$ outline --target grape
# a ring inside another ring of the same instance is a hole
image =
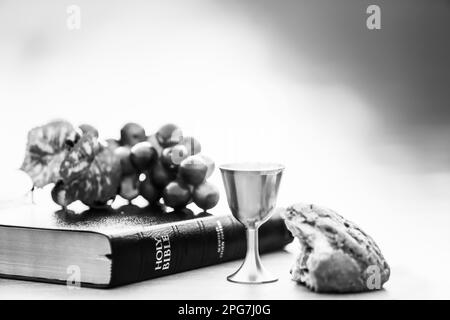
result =
[[[73,202],[73,200],[69,199],[68,198],[63,181],[62,182],[61,180],[56,183],[51,192],[51,195],[53,200],[56,204],[60,205],[64,208],[66,208],[69,204]]]
[[[208,169],[207,168],[206,179],[207,179],[212,175],[215,169],[215,162],[210,158],[206,156],[201,154],[202,155],[198,155],[205,163],[206,164]]]
[[[160,187],[158,188],[163,188],[169,184],[174,178],[174,175],[163,165],[161,161],[158,160],[153,167],[150,174],[151,178],[151,180],[155,186]]]
[[[97,138],[99,137],[99,133],[97,129],[91,125],[87,124],[83,124],[79,126],[79,128],[82,132],[83,134],[90,133],[95,137]]]
[[[171,158],[171,148],[166,148],[162,150],[161,158],[161,162],[165,167],[170,169],[174,167],[173,166]]]
[[[127,123],[121,130],[120,135],[121,133],[121,136],[120,141],[122,145],[133,146],[138,143],[146,140],[146,136],[145,129],[139,125],[135,123]]]
[[[146,141],[142,142],[139,142],[131,148],[130,154],[130,158],[131,162],[138,171],[142,172],[149,169],[151,165],[157,157],[157,153],[150,143]]]
[[[188,152],[188,155],[195,155],[200,153],[201,151],[201,145],[199,141],[193,137],[188,137],[190,136],[186,137],[183,137],[183,139],[180,143],[180,144],[185,146]]]
[[[164,188],[163,193],[163,198],[166,205],[175,209],[185,207],[189,202],[191,198],[191,193],[188,187],[184,183],[177,181],[172,181]]]
[[[195,204],[199,207],[205,211],[212,208],[216,206],[219,200],[220,196],[218,188],[212,184],[208,182],[204,182],[195,188],[193,194],[193,199]]]
[[[188,157],[188,152],[185,146],[183,145],[178,145],[169,148],[165,148],[162,153],[161,159],[163,164],[168,168],[170,169],[174,169],[180,165],[182,161]]]
[[[130,147],[126,146],[121,146],[114,150],[114,154],[119,158],[121,165],[123,175],[128,175],[136,172],[136,170],[131,162],[131,156],[130,158],[131,152]]]
[[[161,192],[154,186],[148,176],[146,179],[140,183],[139,188],[140,193],[142,197],[143,197],[151,204],[153,204],[157,202],[161,197]]]
[[[125,199],[130,201],[134,199],[138,196],[139,196],[139,183],[140,185],[139,176],[136,174],[133,174],[123,177],[121,182],[119,191],[119,195]]]
[[[200,157],[196,156],[191,156],[182,161],[179,170],[179,174],[183,181],[191,185],[196,186],[202,183],[205,179],[208,168],[204,161]]]
[[[83,203],[86,205],[90,207],[90,208],[101,209],[105,208],[106,207],[111,203],[113,202],[115,198],[112,198],[106,202],[95,201],[92,203]]]
[[[156,134],[157,141],[158,141],[160,145],[164,148],[176,145],[177,144],[182,140],[182,132],[180,128],[173,124],[166,124],[160,128]]]
[[[157,139],[155,134],[154,134],[147,137],[147,141],[150,142],[153,147],[157,152],[158,156],[161,156],[163,148],[159,143]]]
[[[183,145],[177,145],[171,148],[171,159],[172,163],[176,166],[179,166],[183,160],[187,158],[189,155],[187,148]]]

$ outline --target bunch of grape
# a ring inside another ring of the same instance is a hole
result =
[[[161,127],[155,134],[147,136],[143,127],[134,123],[128,123],[121,130],[120,141],[112,140],[107,140],[109,147],[113,149],[115,154],[120,160],[122,171],[122,178],[118,192],[120,196],[127,200],[131,201],[140,195],[151,204],[159,203],[162,197],[165,205],[177,209],[184,207],[193,201],[200,209],[207,210],[213,208],[219,202],[219,191],[215,186],[207,181],[215,169],[215,164],[210,158],[201,154],[201,146],[198,140],[192,137],[184,137],[180,128],[173,124],[167,124]]]

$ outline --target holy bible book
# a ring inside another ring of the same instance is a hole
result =
[[[71,280],[88,287],[109,288],[220,263],[244,257],[246,249],[245,228],[230,215],[195,214],[187,209],[177,212],[166,212],[163,207],[141,208],[130,205],[118,209],[92,210],[81,213],[60,211],[52,212],[46,207],[30,205],[21,207],[3,208],[0,212],[0,277],[66,284]],[[293,239],[282,220],[278,215],[274,216],[260,228],[260,253],[281,249]]]

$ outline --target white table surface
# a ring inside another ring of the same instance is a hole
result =
[[[384,184],[382,189],[377,193],[358,194],[356,189],[352,195],[355,201],[347,201],[337,202],[333,209],[357,224],[375,239],[391,268],[391,278],[386,284],[384,290],[362,294],[328,295],[313,293],[291,280],[289,271],[299,247],[296,242],[289,245],[286,250],[268,254],[262,256],[263,262],[268,269],[279,276],[279,282],[260,285],[244,285],[227,282],[226,276],[234,272],[242,262],[235,261],[168,276],[112,289],[92,289],[88,288],[68,289],[65,285],[60,285],[5,279],[0,279],[0,299],[196,299],[352,299],[450,299],[450,277],[448,273],[450,269],[450,202],[446,191],[447,179],[442,188],[428,188],[433,184],[401,183],[400,187],[394,183]],[[49,200],[45,190],[37,198],[38,202]],[[301,198],[294,194],[284,194],[285,198],[293,199]],[[288,202],[282,199],[280,205],[284,205]]]
[[[401,214],[392,218],[391,224],[386,224],[383,232],[379,232],[377,241],[381,247],[391,266],[392,273],[391,278],[382,291],[359,294],[334,295],[313,293],[291,280],[289,270],[298,248],[296,243],[291,244],[283,251],[263,255],[263,263],[280,278],[278,282],[260,285],[244,285],[227,282],[225,277],[232,273],[241,263],[236,261],[173,275],[113,289],[95,289],[85,288],[69,289],[63,285],[59,285],[4,279],[0,279],[0,299],[169,299],[294,299],[298,300],[313,299],[435,299],[450,299],[449,287],[450,281],[447,275],[450,268],[450,251],[447,247],[450,243],[450,235],[447,231],[450,221],[447,215],[437,215],[432,219],[420,221],[416,218],[405,219]],[[401,232],[396,231],[399,225],[403,227]],[[371,221],[365,221],[369,227]]]

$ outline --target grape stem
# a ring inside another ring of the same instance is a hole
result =
[[[36,204],[35,201],[34,193],[35,191],[35,187],[34,184],[30,191],[31,193],[31,202],[32,204]]]

